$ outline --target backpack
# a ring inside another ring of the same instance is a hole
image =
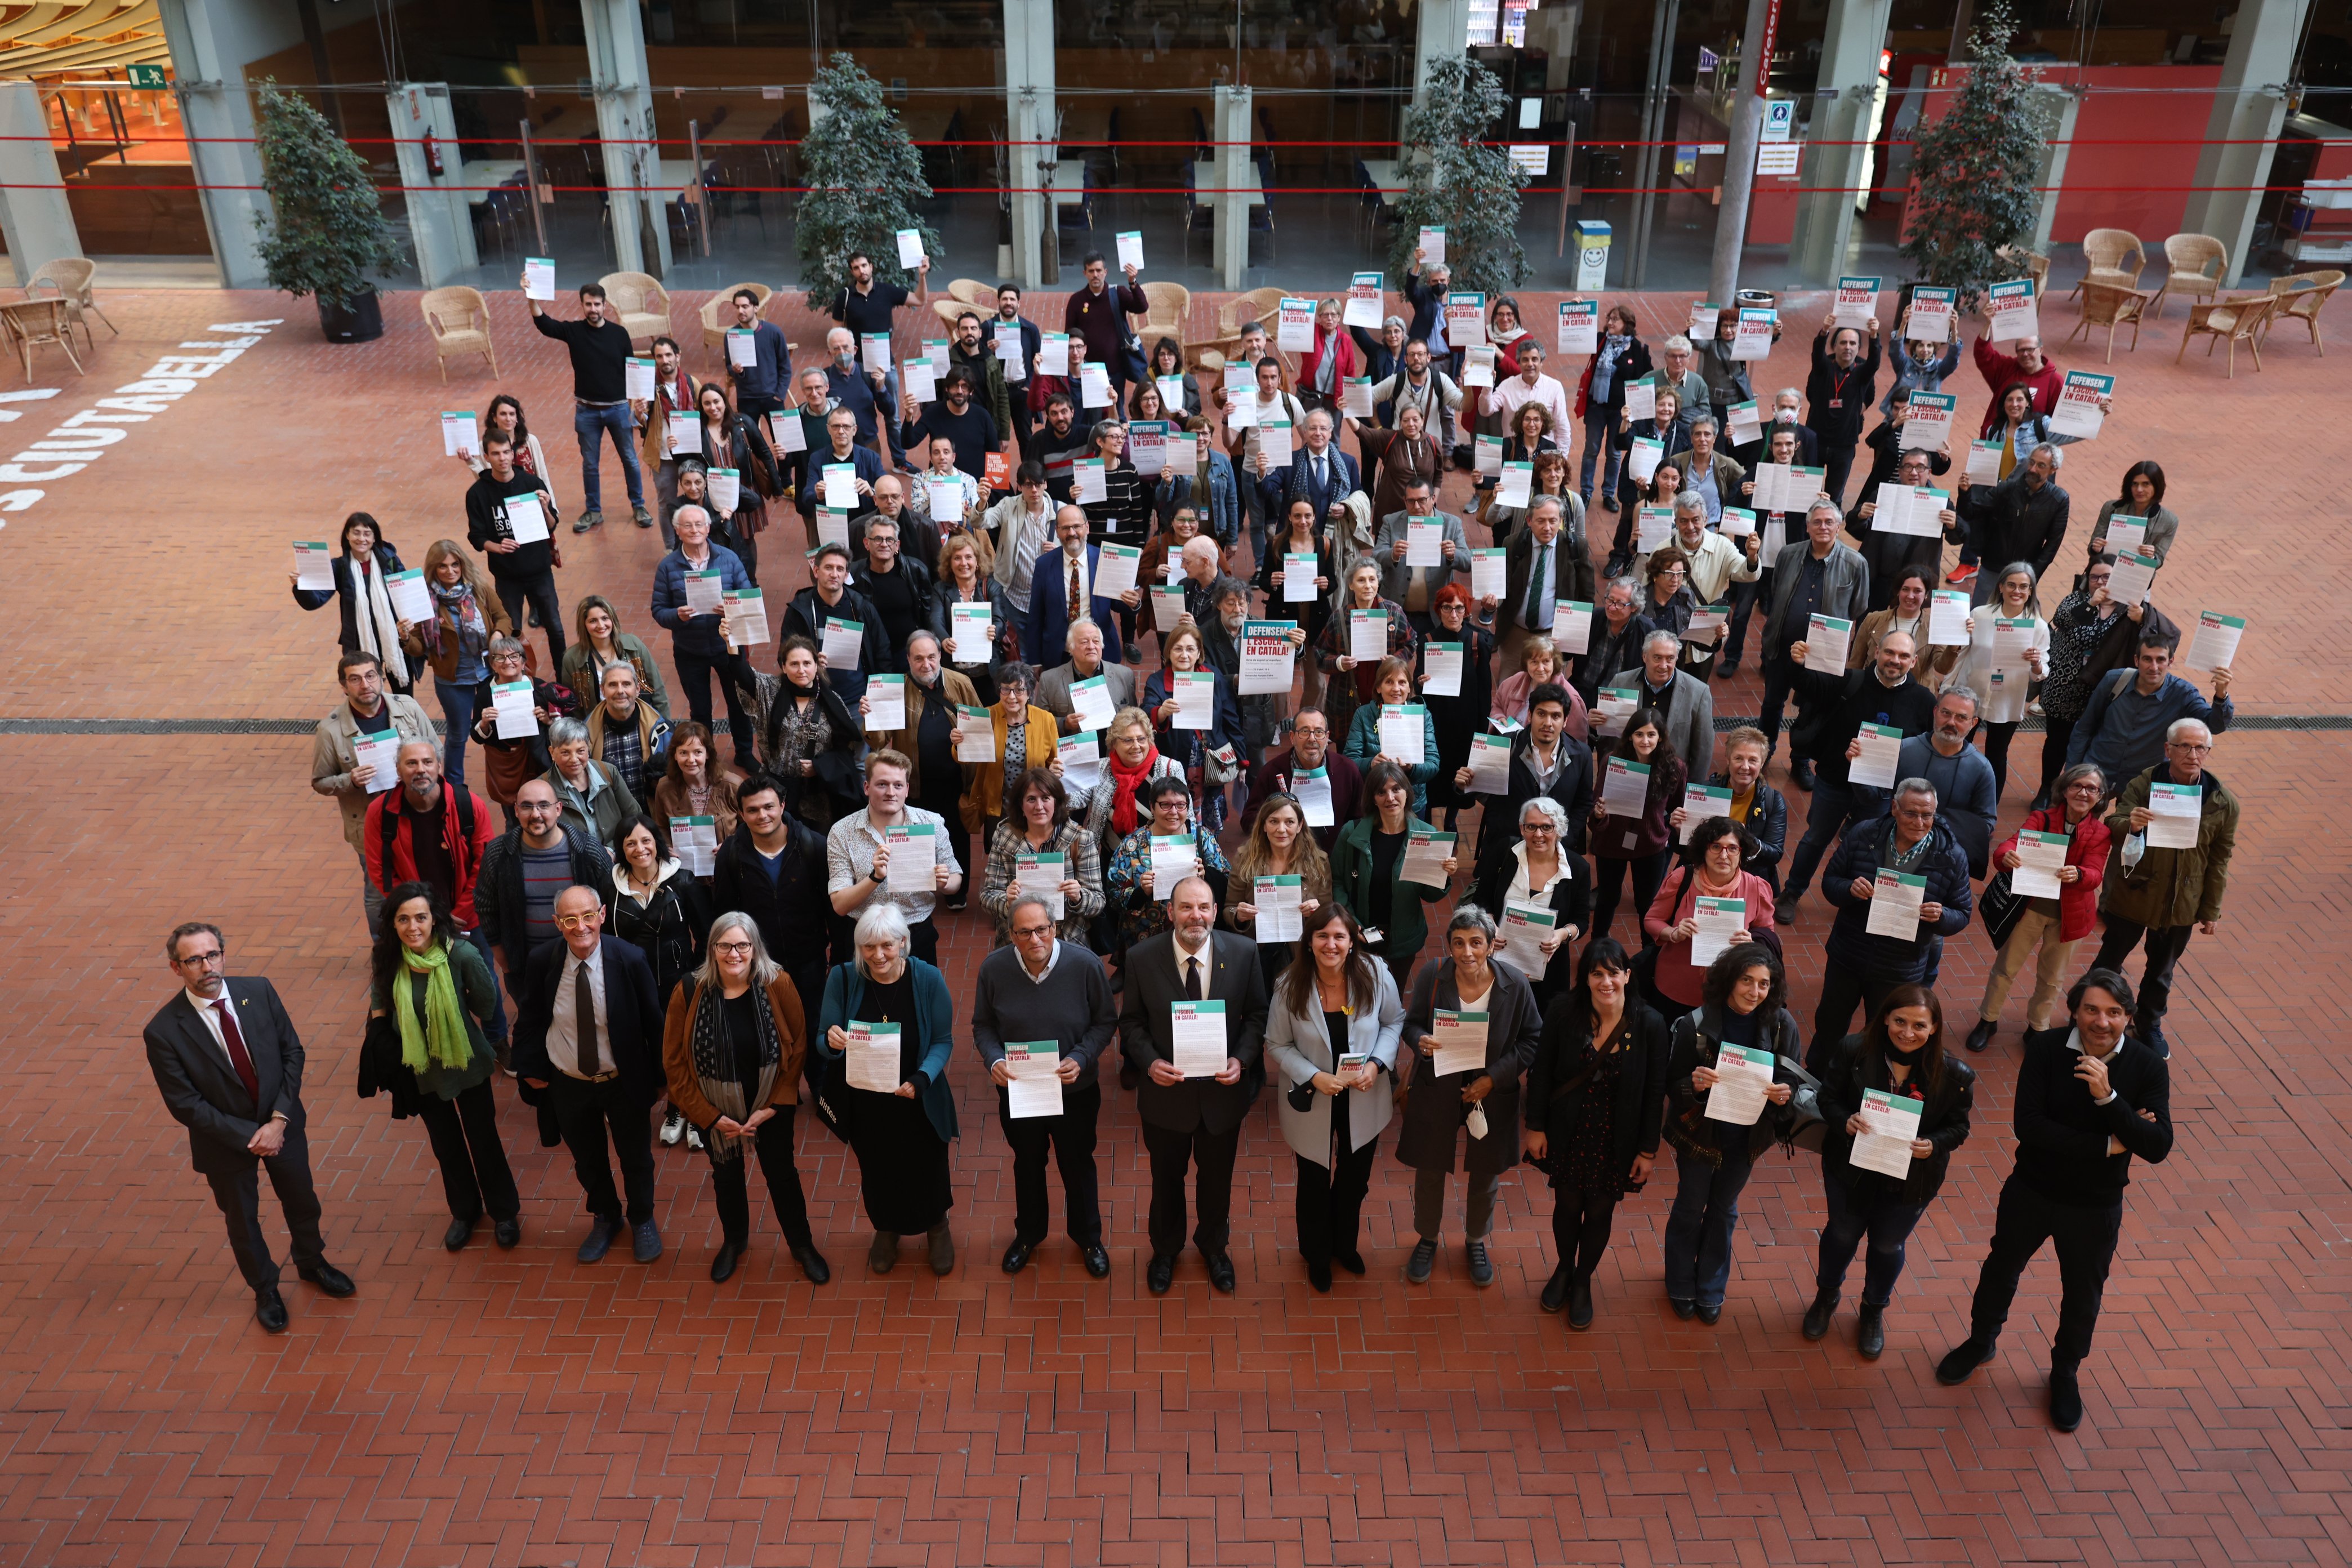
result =
[[[462,841],[470,855],[476,828],[474,797],[469,788],[446,784],[455,798],[457,817]],[[394,857],[400,821],[388,807],[379,814],[381,826],[381,862],[388,881],[393,873]],[[469,868],[478,876],[480,863],[476,859]],[[388,884],[383,892],[388,896],[391,888]]]

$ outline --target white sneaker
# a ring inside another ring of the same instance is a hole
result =
[[[686,1144],[691,1151],[700,1152],[705,1148],[704,1141],[698,1131],[689,1126],[685,1132]]]
[[[665,1145],[675,1146],[686,1132],[686,1125],[680,1113],[672,1109],[667,1116],[659,1133],[661,1142]]]

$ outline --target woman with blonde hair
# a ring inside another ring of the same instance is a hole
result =
[[[472,556],[455,541],[441,538],[429,546],[425,558],[425,579],[436,610],[431,620],[398,623],[400,647],[411,658],[429,664],[434,670],[436,692],[444,714],[444,777],[457,787],[466,786],[466,742],[478,712],[488,708],[490,670],[488,658],[491,638],[514,631],[509,618]]]
[[[1588,739],[1588,713],[1584,703],[1564,676],[1556,645],[1549,635],[1531,635],[1520,645],[1521,669],[1502,679],[1495,687],[1492,711],[1522,725],[1527,723],[1530,692],[1545,684],[1559,684],[1569,699],[1564,733],[1581,742]]]
[[[1298,877],[1302,919],[1308,919],[1332,898],[1330,867],[1328,856],[1307,825],[1301,805],[1287,793],[1269,795],[1260,806],[1244,840],[1232,857],[1223,917],[1230,928],[1246,936],[1256,936],[1255,883],[1259,878]],[[1260,940],[1258,949],[1262,974],[1270,993],[1296,951],[1291,942]]]
[[[610,599],[601,595],[587,595],[576,602],[574,640],[567,648],[559,668],[562,683],[578,692],[601,693],[604,670],[625,662],[635,670],[642,697],[666,720],[670,716],[667,688],[659,667],[644,640],[621,629],[620,615]]]

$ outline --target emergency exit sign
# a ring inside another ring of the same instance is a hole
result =
[[[133,64],[127,67],[130,86],[135,89],[164,89],[167,85],[164,68],[159,64]]]

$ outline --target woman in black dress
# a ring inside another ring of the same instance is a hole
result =
[[[1467,758],[1472,735],[1483,730],[1492,710],[1493,661],[1496,647],[1495,637],[1472,621],[1470,597],[1462,584],[1450,583],[1438,590],[1432,600],[1434,631],[1416,650],[1415,685],[1435,727],[1439,760]],[[1454,831],[1460,813],[1479,804],[1477,798],[1455,784],[1454,765],[1441,765],[1427,784],[1427,817],[1434,824],[1443,809],[1446,831]],[[1433,694],[1426,687],[1426,665],[1431,647],[1459,643],[1464,655],[1459,695]]]
[[[953,1005],[943,977],[936,967],[909,954],[909,928],[895,903],[869,902],[855,926],[856,960],[834,967],[825,981],[817,1051],[826,1068],[827,1089],[859,1165],[863,1205],[877,1233],[868,1255],[872,1271],[886,1274],[896,1265],[901,1236],[921,1232],[928,1237],[929,1264],[939,1276],[953,1269],[954,1247],[947,1213],[953,1205],[948,1143],[958,1135],[956,1111],[944,1075],[952,1049]],[[893,1089],[865,1086],[880,1080],[862,1066],[850,1032],[852,1025],[887,1026],[898,1041],[896,1065],[879,1075],[898,1079]]]
[[[1582,1331],[1594,1317],[1590,1281],[1610,1240],[1614,1207],[1627,1193],[1642,1190],[1654,1163],[1661,1134],[1668,1046],[1664,1020],[1631,994],[1632,962],[1617,942],[1601,936],[1588,946],[1578,967],[1576,987],[1549,1014],[1528,1081],[1526,1152],[1531,1163],[1549,1171],[1554,1195],[1553,1233],[1559,1260],[1539,1300],[1546,1312],[1568,1307],[1570,1327]]]

